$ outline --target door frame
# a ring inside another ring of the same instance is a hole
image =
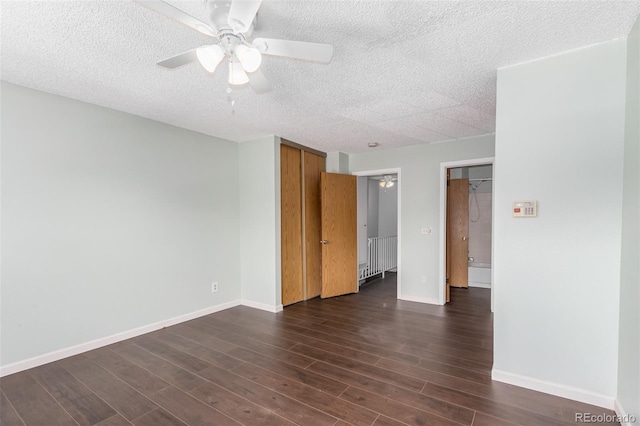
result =
[[[494,236],[495,228],[494,224],[495,212],[495,196],[493,196],[493,188],[495,188],[495,157],[484,157],[480,158],[445,162],[440,162],[440,242],[439,253],[440,257],[439,278],[439,290],[438,298],[440,306],[446,304],[446,216],[447,213],[446,208],[447,204],[446,195],[447,181],[446,170],[452,168],[487,165],[491,165],[493,170],[492,177],[493,181],[492,186],[492,227],[491,250],[492,259],[491,278],[491,310],[493,313],[494,307],[494,274],[495,270],[494,265]]]
[[[401,207],[401,187],[402,189],[401,180],[401,168],[386,168],[388,169],[367,170],[363,171],[353,172],[350,174],[357,176],[372,176],[388,174],[397,174],[397,212],[397,245],[398,243],[397,252],[397,299],[402,299],[402,281],[401,277],[402,272],[401,263]]]

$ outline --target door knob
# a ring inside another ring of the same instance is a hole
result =
[[[469,238],[465,236],[461,238],[463,239],[461,240],[465,241]]]
[[[325,245],[329,243],[329,241],[327,240],[321,240],[320,243]]]

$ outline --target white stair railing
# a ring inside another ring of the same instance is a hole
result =
[[[384,278],[386,271],[397,267],[397,236],[390,236],[388,237],[377,237],[368,239],[367,260],[367,264],[360,268],[359,273],[359,280],[363,280],[369,277],[379,274]]]

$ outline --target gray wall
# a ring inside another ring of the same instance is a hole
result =
[[[385,237],[397,235],[397,211],[398,185],[396,184],[389,188],[381,188],[378,181],[375,182],[379,192],[378,199],[378,237]]]
[[[2,82],[1,175],[2,179],[1,366],[235,300],[240,299],[238,145],[233,143],[134,116]],[[211,293],[211,282],[219,280],[219,293]]]
[[[244,304],[272,311],[281,309],[281,267],[280,232],[280,139],[273,136],[254,141],[241,143],[239,147],[240,193],[240,227],[242,300]]]
[[[436,144],[425,144],[395,149],[373,151],[349,156],[349,172],[401,168],[401,198],[400,202],[401,214],[399,221],[401,225],[400,245],[401,255],[401,298],[433,303],[439,303],[440,238],[439,234],[440,214],[440,163],[444,162],[489,157],[494,155],[494,138],[492,134],[458,141]],[[424,227],[432,227],[433,235],[423,235],[420,230]],[[422,276],[426,278],[426,283],[422,283]]]
[[[637,264],[640,257],[640,106],[640,19],[635,25],[628,39],[627,56],[626,124],[625,130],[622,225],[622,243],[619,332],[618,381],[618,400],[626,412],[640,419],[640,295],[640,269]]]
[[[498,70],[497,122],[495,167],[494,278],[495,325],[494,340],[494,377],[590,400],[595,403],[611,406],[616,393],[617,377],[623,149],[624,141],[626,42],[618,40],[507,68]],[[538,199],[538,217],[531,219],[513,218],[511,214],[512,201]]]
[[[337,152],[331,152],[327,154],[325,167],[327,173],[340,173],[344,174],[348,173],[348,155],[344,153],[335,151]]]
[[[380,195],[379,187],[379,183],[373,180],[369,179],[368,182],[367,221],[367,238],[379,237],[379,193]]]

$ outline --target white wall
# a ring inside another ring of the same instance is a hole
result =
[[[2,82],[2,111],[2,179],[1,366],[7,365],[196,311],[235,301],[240,299],[238,145],[233,143],[123,113]],[[211,282],[220,281],[219,293],[211,293]]]
[[[618,40],[512,67],[498,70],[497,126],[494,177],[495,214],[494,249],[494,378],[610,407],[616,394],[620,268],[622,177],[624,130],[626,42]],[[514,200],[538,200],[538,217],[532,219],[512,218],[511,207]]]
[[[242,284],[242,302],[247,305],[271,311],[281,310],[281,261],[280,238],[280,139],[272,136],[254,141],[241,143],[239,147],[240,197],[241,280]]]
[[[440,194],[440,163],[444,162],[494,156],[494,138],[492,134],[473,138],[438,144],[426,144],[394,149],[373,151],[349,156],[349,172],[397,168],[401,168],[401,215],[399,219],[401,226],[400,246],[402,263],[401,288],[400,298],[438,304],[440,256],[439,252]],[[423,235],[420,230],[424,227],[433,227],[433,235]],[[424,275],[426,283],[421,282]]]
[[[640,257],[640,129],[640,19],[635,25],[628,39],[627,54],[627,80],[623,191],[620,305],[620,314],[618,372],[618,389],[617,398],[623,411],[640,419],[640,313],[640,269],[637,262]]]

